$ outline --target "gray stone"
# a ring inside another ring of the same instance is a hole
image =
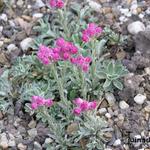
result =
[[[28,123],[29,128],[35,128],[36,126],[36,121],[32,120],[31,120],[29,124]]]
[[[8,140],[6,134],[7,133],[2,133],[0,136],[0,147],[4,148],[2,149],[7,149],[8,147]]]
[[[27,131],[30,137],[35,138],[37,135],[37,130],[38,129],[35,128],[31,129]]]
[[[34,145],[34,150],[42,150],[42,146],[37,142],[35,140]]]
[[[111,106],[115,105],[116,100],[113,94],[108,92],[109,93],[105,93],[105,97],[109,104]]]

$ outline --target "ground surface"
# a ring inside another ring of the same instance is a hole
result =
[[[134,150],[142,148],[150,149],[150,142],[136,143],[128,142],[129,138],[139,137],[150,137],[150,121],[149,117],[150,111],[150,0],[97,0],[97,2],[101,8],[96,11],[100,19],[100,23],[103,27],[108,24],[112,26],[113,29],[123,34],[131,36],[127,44],[127,45],[117,52],[114,57],[120,57],[131,73],[124,78],[124,87],[123,91],[118,92],[106,95],[103,101],[100,105],[99,113],[104,116],[105,116],[113,130],[114,131],[105,135],[110,140],[107,144],[108,149],[121,150]],[[11,6],[9,2],[2,10],[1,8],[0,17],[0,73],[2,72],[4,66],[10,67],[13,60],[24,53],[24,50],[28,49],[28,42],[32,42],[32,38],[34,38],[36,34],[32,29],[33,25],[45,14],[49,13],[50,11],[41,0],[11,0]],[[44,149],[44,143],[52,139],[47,138],[47,133],[48,129],[43,124],[38,122],[29,116],[25,115],[25,112],[21,109],[22,107],[20,103],[16,103],[15,108],[9,108],[7,115],[0,112],[0,145],[4,148],[10,146],[9,150],[18,149],[23,150],[27,149],[30,150],[34,149],[37,150]],[[134,25],[133,29],[127,29],[127,27],[131,22],[139,21],[144,25],[141,27]],[[137,102],[134,101],[134,97],[140,93],[144,96]],[[89,1],[89,5],[95,9],[97,8]],[[139,30],[139,27],[141,32],[135,34],[133,30]],[[23,45],[19,44],[23,41],[25,42]],[[23,40],[27,38],[31,38],[25,41]]]

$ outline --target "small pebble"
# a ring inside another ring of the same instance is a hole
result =
[[[20,142],[17,146],[19,150],[27,150],[27,146],[21,143]]]
[[[0,14],[0,20],[2,20],[6,22],[7,22],[8,18],[6,14],[2,14],[1,16]]]
[[[121,141],[122,140],[118,139],[114,142],[114,144],[112,145],[117,146],[121,145]]]
[[[128,109],[129,107],[129,105],[124,101],[120,101],[119,103],[119,107],[122,109]]]
[[[38,18],[42,18],[43,16],[43,14],[41,13],[35,13],[34,15],[33,13],[33,18],[38,19]]]
[[[0,41],[0,48],[3,46],[4,42],[2,41]]]
[[[107,114],[106,112],[105,117],[109,119],[111,118],[111,115],[108,113]]]
[[[10,52],[17,49],[16,45],[14,44],[10,44],[7,46],[7,50]]]
[[[111,93],[105,93],[105,97],[109,104],[111,106],[115,105],[116,100],[113,94]]]
[[[137,104],[142,105],[146,99],[146,96],[141,94],[137,94],[134,98],[134,100]]]
[[[104,114],[108,111],[107,110],[106,108],[103,108],[99,109],[99,111],[100,114]]]

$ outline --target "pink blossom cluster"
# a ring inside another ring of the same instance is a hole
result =
[[[56,40],[56,47],[54,48],[49,48],[43,45],[40,46],[37,54],[38,59],[44,64],[47,65],[53,62],[56,62],[60,60],[70,60],[71,56],[77,53],[78,52],[78,48],[74,45],[73,44],[73,43],[65,41],[63,38],[60,38]]]
[[[57,52],[62,60],[68,60],[72,57],[71,56],[78,53],[78,48],[72,43],[64,40],[64,38],[58,38],[56,41],[56,48],[52,49],[55,51],[53,52]]]
[[[59,8],[60,9],[64,7],[64,1],[62,0],[50,0],[49,3],[52,8]]]
[[[96,109],[97,104],[96,101],[89,102],[80,98],[78,98],[74,100],[74,104],[75,104],[78,106],[74,108],[73,113],[78,116],[82,114],[81,113],[89,110],[93,110]]]
[[[38,59],[44,64],[47,65],[51,63],[52,62],[58,61],[59,59],[59,55],[52,50],[54,49],[49,48],[44,45],[41,45],[39,48],[37,55]]]
[[[53,104],[53,100],[51,99],[44,99],[43,97],[39,96],[32,96],[31,108],[34,110],[37,109],[42,106],[51,107]]]
[[[86,28],[82,33],[82,41],[87,42],[89,42],[91,38],[95,37],[93,36],[98,36],[101,32],[102,34],[102,28],[97,26],[95,23],[92,23],[88,24],[87,30]]]
[[[92,60],[91,57],[84,57],[81,55],[78,56],[74,58],[73,57],[70,59],[71,63],[76,65],[80,68],[85,72],[87,72],[89,69],[90,64]]]

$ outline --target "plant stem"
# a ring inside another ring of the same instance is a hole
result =
[[[87,94],[86,85],[85,75],[83,71],[81,70],[80,69],[81,83],[82,81],[81,86],[81,92],[84,99],[86,99]]]
[[[52,66],[53,74],[54,72],[54,77],[57,83],[58,88],[60,97],[63,102],[67,108],[68,104],[64,94],[64,91],[62,79],[58,77],[58,74],[57,69],[55,65],[55,64],[50,65]]]
[[[60,8],[58,11],[59,16],[60,18],[60,22],[63,28],[65,34],[68,40],[70,37],[70,32],[68,28],[68,23],[66,19],[67,16],[65,15],[67,15],[66,8],[67,7],[65,7],[63,12]]]

